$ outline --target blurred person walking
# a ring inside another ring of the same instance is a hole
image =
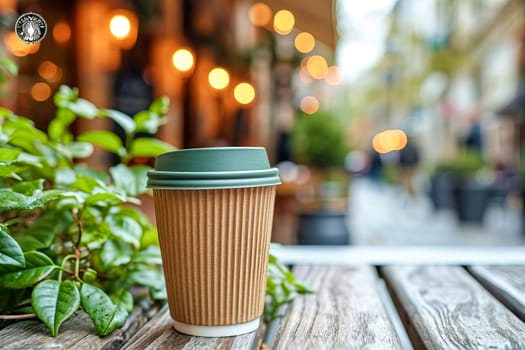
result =
[[[411,196],[415,196],[416,192],[414,184],[414,179],[415,175],[420,159],[419,152],[415,144],[409,139],[405,147],[399,151],[399,159],[398,163],[400,171],[400,181],[401,185],[407,193]]]

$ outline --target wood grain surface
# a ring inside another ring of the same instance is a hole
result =
[[[111,335],[104,337],[99,337],[96,333],[93,325],[87,314],[82,311],[72,318],[64,322],[57,337],[51,337],[47,328],[43,323],[38,320],[33,320],[21,321],[13,323],[0,330],[0,349],[5,350],[27,350],[36,349],[41,350],[54,349],[74,349],[105,350],[120,349],[125,342],[147,322],[146,316],[141,309],[136,308],[122,328],[114,331]]]
[[[129,350],[166,349],[174,350],[183,349],[201,349],[244,350],[255,349],[259,346],[262,339],[262,332],[261,330],[244,335],[234,337],[216,338],[194,337],[178,333],[173,327],[173,322],[166,306],[132,338],[125,345],[122,349]]]
[[[396,304],[402,308],[401,312],[407,329],[415,349],[525,349],[525,324],[506,308],[486,290],[462,267],[452,266],[394,266],[382,268],[382,271],[395,297]]]
[[[484,286],[523,321],[525,321],[525,266],[473,266],[468,269]]]
[[[398,337],[384,309],[376,288],[377,274],[373,268],[366,266],[353,267],[333,266],[297,266],[294,271],[298,279],[305,282],[315,290],[314,294],[300,296],[293,302],[281,323],[273,348],[279,349],[401,349]]]

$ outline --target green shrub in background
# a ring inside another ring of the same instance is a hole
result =
[[[297,120],[291,135],[291,147],[294,160],[299,163],[320,169],[324,169],[338,167],[343,167],[345,158],[349,151],[345,138],[345,129],[343,124],[340,119],[326,112],[321,112],[311,115],[301,114]]]

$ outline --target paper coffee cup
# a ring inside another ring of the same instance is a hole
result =
[[[180,332],[200,336],[231,336],[251,332],[258,328],[264,305],[267,265],[276,185],[280,183],[277,170],[270,168],[264,148],[226,147],[181,150],[167,153],[158,157],[155,170],[149,172],[148,187],[153,188],[156,214],[164,273],[166,280],[170,313],[175,322],[174,327]]]

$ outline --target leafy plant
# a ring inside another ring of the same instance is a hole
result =
[[[334,167],[342,167],[349,148],[345,141],[344,128],[340,120],[330,114],[320,112],[312,115],[300,115],[293,129],[291,143],[293,155],[295,160],[300,163],[322,169]]]
[[[163,301],[166,297],[156,230],[136,205],[140,204],[139,196],[147,193],[145,186],[148,166],[133,163],[137,157],[152,157],[174,148],[158,139],[136,136],[145,133],[154,134],[164,121],[169,102],[165,97],[154,101],[148,110],[142,111],[131,117],[115,110],[98,108],[90,102],[79,97],[78,90],[62,85],[53,98],[58,111],[45,133],[35,127],[30,119],[16,115],[7,109],[0,109],[0,314],[0,319],[20,319],[36,316],[47,325],[52,336],[58,335],[61,324],[81,308],[89,315],[99,335],[106,335],[124,324],[134,305],[134,298],[130,291],[133,286],[147,287],[150,299]],[[292,300],[294,296],[307,289],[292,280],[293,275],[272,256],[268,281],[268,320],[276,316],[275,307]],[[74,136],[69,127],[78,119],[108,118],[124,131],[124,139],[107,130],[90,130]],[[95,145],[115,155],[120,161],[105,172],[81,163],[94,152]]]
[[[154,138],[136,137],[137,132],[155,133],[164,120],[168,105],[166,97],[156,100],[149,109],[136,114],[133,118],[114,110],[97,108],[91,102],[78,97],[78,90],[62,86],[53,98],[58,109],[46,133],[35,128],[29,119],[18,116],[6,109],[0,109],[0,292],[0,312],[7,314],[35,313],[49,328],[51,335],[56,336],[62,323],[81,307],[90,317],[98,334],[107,335],[124,323],[133,306],[133,298],[128,289],[135,285],[147,286],[151,299],[165,299],[163,277],[159,267],[161,262],[155,229],[138,209],[129,204],[141,204],[137,197],[145,192],[147,166],[131,164],[136,157],[153,157],[174,147]],[[109,118],[124,130],[125,136],[123,141],[114,133],[104,130],[87,131],[75,137],[68,128],[79,118]],[[114,154],[121,160],[107,172],[101,172],[79,162],[92,154],[95,145]]]
[[[295,276],[286,266],[282,265],[274,255],[270,254],[269,261],[267,284],[266,289],[266,300],[264,308],[264,318],[266,322],[270,322],[282,316],[280,313],[282,311],[282,307],[296,299],[299,294],[309,293],[313,293],[313,290],[304,284],[296,280]]]

